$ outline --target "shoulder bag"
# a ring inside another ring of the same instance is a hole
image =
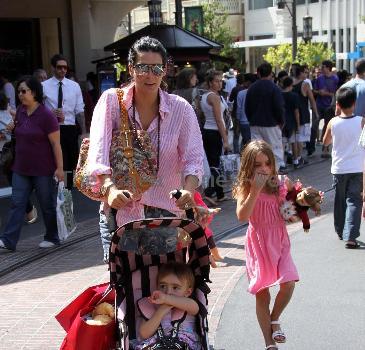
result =
[[[158,118],[158,146],[157,155],[152,146],[150,138],[147,132],[143,130],[137,130],[135,120],[135,108],[133,100],[133,118],[130,124],[127,110],[123,101],[123,89],[116,89],[120,110],[120,117],[121,121],[120,130],[113,131],[109,155],[110,165],[112,172],[111,176],[112,180],[118,189],[127,190],[134,194],[139,195],[146,191],[156,182],[159,165],[160,141],[160,128],[161,118],[159,114]],[[97,178],[88,171],[87,162],[90,140],[86,138],[82,142],[77,166],[74,179],[75,186],[85,195],[94,200],[104,201],[105,199],[100,190],[100,186],[96,186],[97,182]]]

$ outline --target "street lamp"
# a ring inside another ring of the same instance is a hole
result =
[[[161,4],[161,0],[150,0],[149,2],[148,0],[149,16],[150,24],[155,25],[163,24],[162,23],[162,17]]]
[[[307,15],[303,17],[303,36],[302,36],[305,43],[310,42],[313,36],[312,29],[312,17],[308,15]]]
[[[292,58],[293,62],[295,61],[297,53],[297,35],[296,14],[296,0],[277,0],[276,4],[277,4],[278,9],[284,9],[286,6],[292,19]],[[291,8],[287,5],[290,1],[292,3],[292,7]]]

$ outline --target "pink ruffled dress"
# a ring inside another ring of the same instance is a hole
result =
[[[290,253],[290,242],[284,219],[280,213],[280,206],[284,199],[287,192],[282,182],[279,188],[279,195],[268,194],[261,192],[257,200],[253,211],[249,219],[249,224],[246,236],[247,238],[245,247],[246,253],[246,268],[249,281],[248,292],[255,294],[264,289],[275,285],[290,281],[298,281],[299,278],[297,270]]]

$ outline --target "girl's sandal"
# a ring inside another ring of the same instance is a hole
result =
[[[265,350],[274,349],[278,350],[278,347],[275,345],[269,345],[265,347]]]
[[[273,332],[272,335],[272,339],[277,343],[285,343],[286,341],[286,336],[284,332],[280,329],[278,330]],[[276,325],[280,326],[280,322],[278,320],[276,321],[271,321],[271,325]]]

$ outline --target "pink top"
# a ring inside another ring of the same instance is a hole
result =
[[[203,173],[203,149],[202,138],[194,110],[187,101],[178,96],[159,90],[160,100],[159,110],[161,115],[160,142],[160,164],[157,183],[144,193],[139,201],[132,202],[117,213],[117,224],[121,225],[129,221],[143,218],[143,205],[155,206],[179,214],[180,210],[175,206],[175,200],[169,198],[169,192],[182,187],[183,179],[188,175],[195,175],[201,181]],[[109,89],[102,94],[94,110],[90,131],[90,147],[88,157],[89,170],[96,175],[111,174],[109,159],[109,152],[112,135],[112,130],[120,127],[120,116],[118,99],[114,89]],[[124,94],[123,98],[130,118],[133,112],[132,106],[133,84],[123,88]],[[157,151],[157,131],[158,121],[156,117],[147,129],[153,145]],[[136,118],[137,128],[142,129],[137,109]]]

